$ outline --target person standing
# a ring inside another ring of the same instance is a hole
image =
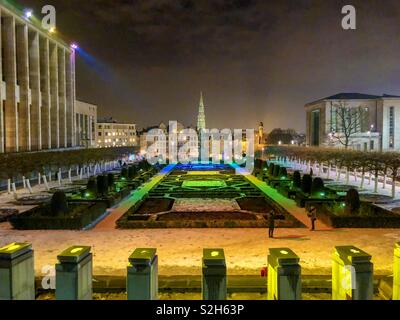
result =
[[[313,206],[312,205],[309,209],[309,213],[308,215],[311,221],[311,231],[315,231],[315,223],[317,219],[317,208]]]
[[[269,236],[269,238],[273,238],[274,237],[275,219],[275,214],[274,210],[271,210],[269,213],[268,218]]]

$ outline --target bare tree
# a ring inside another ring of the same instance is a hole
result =
[[[369,115],[367,110],[361,106],[357,107],[349,107],[346,101],[340,101],[333,105],[333,110],[332,115],[330,121],[330,126],[332,131],[329,135],[329,139],[328,143],[336,141],[343,145],[346,149],[350,146],[351,139],[354,135],[363,131],[364,125],[368,120]]]

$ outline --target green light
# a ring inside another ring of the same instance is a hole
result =
[[[321,197],[325,197],[325,193],[323,192],[321,192],[320,195]]]
[[[85,197],[88,198],[91,196],[90,193],[86,192],[88,193],[85,193]]]

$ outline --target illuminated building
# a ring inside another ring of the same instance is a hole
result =
[[[312,146],[320,146],[343,147],[343,145],[337,140],[336,136],[343,137],[344,127],[343,122],[338,112],[344,108],[358,108],[362,111],[364,115],[358,119],[352,119],[352,132],[348,147],[356,150],[365,151],[389,151],[400,150],[400,106],[400,96],[388,95],[379,96],[356,93],[341,93],[305,105],[307,116],[307,145]],[[357,112],[347,112],[347,114],[357,115]]]
[[[20,12],[5,1],[0,0],[0,9],[1,23],[0,34],[1,44],[0,57],[1,61],[0,68],[0,99],[1,103],[0,112],[0,152],[18,152],[75,147],[75,122],[74,118],[75,98],[75,50],[58,38],[55,33],[42,29],[40,24],[35,22],[32,12]]]
[[[75,117],[76,123],[75,122],[76,131],[76,142],[77,146],[87,148],[96,147],[96,140],[97,118],[97,106],[95,105],[80,101],[77,100],[75,106]]]
[[[102,148],[107,147],[137,146],[138,145],[136,128],[136,124],[126,123],[121,123],[111,118],[109,119],[99,120],[97,123],[97,146]]]

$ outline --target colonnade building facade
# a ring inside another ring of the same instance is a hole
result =
[[[23,13],[19,12],[4,1],[0,0],[0,15],[1,19],[0,32],[0,60],[0,88],[0,153],[11,152],[21,152],[76,147],[75,134],[75,51],[69,46],[49,32],[24,17]]]

